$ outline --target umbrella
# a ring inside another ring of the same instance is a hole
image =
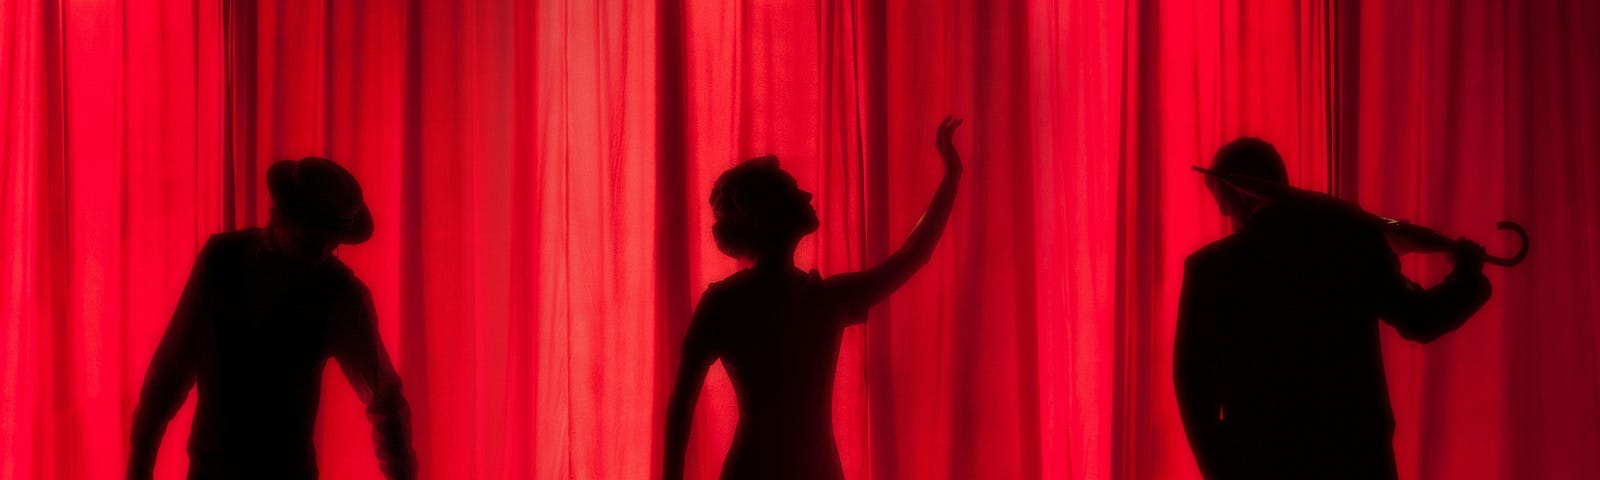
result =
[[[1376,225],[1383,229],[1393,247],[1398,253],[1423,252],[1444,252],[1454,248],[1455,240],[1430,228],[1370,213],[1354,203],[1318,192],[1298,188],[1282,183],[1245,175],[1220,173],[1203,167],[1193,166],[1195,170],[1219,181],[1244,194],[1274,203],[1293,203],[1319,205],[1349,212],[1359,219]],[[1485,263],[1501,266],[1512,266],[1521,262],[1528,254],[1529,240],[1528,234],[1522,226],[1512,221],[1501,221],[1496,224],[1498,230],[1510,230],[1519,237],[1520,246],[1514,255],[1507,257],[1485,255]]]

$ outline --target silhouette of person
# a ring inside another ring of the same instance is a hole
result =
[[[927,210],[903,246],[882,263],[866,270],[821,278],[816,270],[804,272],[795,268],[793,256],[798,241],[818,228],[818,219],[810,204],[811,194],[799,189],[791,176],[779,168],[776,157],[759,157],[739,164],[718,177],[710,197],[715,219],[713,235],[720,250],[731,256],[753,262],[752,266],[709,286],[696,307],[682,349],[682,357],[668,409],[663,479],[681,479],[693,411],[708,368],[720,358],[734,386],[739,406],[739,423],[721,473],[722,480],[843,479],[843,472],[832,433],[831,406],[835,369],[843,328],[863,319],[866,310],[900,287],[929,260],[953,208],[962,166],[951,136],[963,120],[947,117],[938,128],[936,146],[944,164],[945,174]]]
[[[1270,204],[1212,180],[1208,184],[1221,211],[1232,223],[1234,233],[1193,253],[1186,261],[1175,343],[1175,386],[1180,414],[1201,473],[1209,479],[1396,479],[1392,445],[1393,421],[1381,357],[1378,322],[1381,317],[1407,339],[1425,344],[1459,327],[1489,299],[1490,286],[1482,271],[1483,247],[1461,238],[1451,253],[1454,271],[1437,286],[1424,290],[1404,276],[1381,228],[1359,220],[1336,205]],[[1270,143],[1243,137],[1220,148],[1211,167],[1222,174],[1246,175],[1287,185],[1285,164]]]
[[[369,290],[332,252],[339,244],[359,244],[370,238],[374,226],[356,179],[342,167],[321,157],[273,163],[266,177],[273,204],[269,226],[213,235],[200,252],[171,321],[153,357],[133,419],[128,479],[150,479],[165,427],[184,402],[192,385],[199,391],[189,443],[189,479],[315,479],[318,473],[312,437],[325,361],[333,357],[366,407],[382,473],[392,479],[415,479],[417,462],[411,444],[408,406],[401,393],[400,381],[380,340]]]

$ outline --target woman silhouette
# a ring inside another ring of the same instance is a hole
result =
[[[709,365],[720,358],[736,391],[740,415],[735,437],[722,469],[722,480],[761,479],[842,480],[843,473],[833,437],[831,415],[832,388],[841,335],[846,326],[863,318],[865,311],[905,283],[929,259],[950,215],[963,167],[950,137],[963,120],[946,117],[938,128],[936,145],[946,173],[926,212],[902,247],[881,264],[866,270],[822,279],[815,270],[805,272],[795,268],[793,256],[799,240],[819,227],[810,193],[800,190],[794,178],[779,168],[776,157],[761,157],[741,163],[721,175],[713,187],[711,201],[716,221],[712,231],[720,250],[731,256],[751,261],[753,265],[709,286],[696,308],[684,342],[678,374],[668,408],[663,480],[681,479],[693,411]]]

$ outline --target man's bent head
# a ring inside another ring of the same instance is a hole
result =
[[[1255,137],[1241,137],[1219,148],[1212,161],[1211,170],[1220,175],[1241,175],[1279,183],[1287,183],[1288,179],[1284,161],[1272,144]],[[1207,177],[1207,185],[1217,202],[1220,212],[1232,221],[1236,229],[1246,221],[1261,205],[1260,201],[1223,184],[1219,180]]]
[[[267,184],[273,203],[271,212],[273,229],[284,246],[301,252],[324,255],[340,244],[358,244],[370,239],[373,231],[372,217],[363,199],[362,191],[355,177],[339,165],[325,158],[309,157],[301,159],[275,162],[267,172]]]

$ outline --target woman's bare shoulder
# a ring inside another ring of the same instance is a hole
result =
[[[720,280],[709,283],[701,295],[699,304],[701,308],[714,305],[721,305],[740,297],[739,291],[749,288],[750,280],[746,270],[740,270]]]

